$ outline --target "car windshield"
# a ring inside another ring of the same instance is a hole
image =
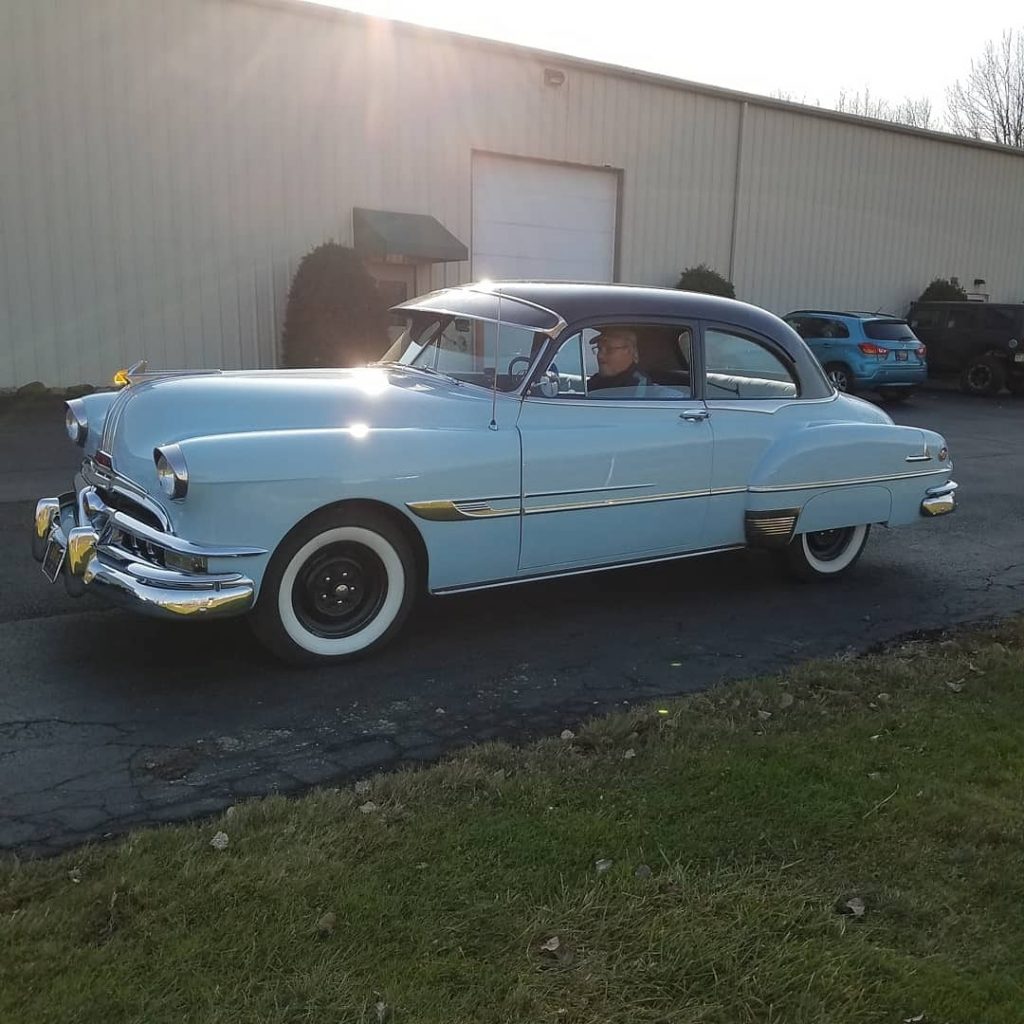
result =
[[[516,391],[548,337],[546,333],[527,327],[481,319],[420,312],[410,316],[408,326],[387,352],[382,362],[389,362],[439,373],[460,381],[505,392]]]
[[[863,323],[865,335],[868,339],[883,341],[915,341],[919,340],[907,323],[903,321],[895,320],[891,321],[870,321]]]

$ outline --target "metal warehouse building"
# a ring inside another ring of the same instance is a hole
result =
[[[107,381],[115,368],[145,355],[153,367],[274,366],[287,288],[300,258],[325,238],[355,245],[393,297],[481,277],[537,277],[673,284],[684,266],[705,261],[735,280],[738,296],[778,312],[806,305],[902,311],[932,277],[954,274],[998,300],[1024,300],[1024,153],[511,46],[401,25],[289,0],[0,0],[0,390],[38,379],[51,386]]]

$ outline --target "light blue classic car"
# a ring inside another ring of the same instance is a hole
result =
[[[481,284],[438,291],[397,307],[409,326],[382,361],[366,368],[330,371],[131,373],[124,389],[67,402],[67,429],[85,455],[72,491],[37,503],[32,549],[50,580],[62,578],[71,595],[93,592],[144,613],[184,619],[249,614],[258,638],[280,657],[301,663],[341,661],[381,646],[398,632],[420,591],[442,594],[746,547],[775,548],[792,571],[805,580],[836,579],[857,561],[872,525],[898,526],[954,511],[956,486],[945,440],[930,430],[895,425],[881,409],[836,392],[807,346],[785,322],[756,307],[707,295],[640,287],[536,283]]]

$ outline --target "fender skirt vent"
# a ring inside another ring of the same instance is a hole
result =
[[[796,521],[800,510],[797,508],[765,511],[748,511],[745,515],[745,531],[747,544],[752,547],[779,549],[786,547],[791,540]]]

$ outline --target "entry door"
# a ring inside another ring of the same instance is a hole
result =
[[[530,395],[524,399],[518,422],[523,453],[521,573],[531,573],[635,560],[696,550],[705,546],[705,520],[712,470],[712,436],[704,401],[691,399],[688,387],[672,386],[641,388],[634,397],[603,398],[600,391],[587,393],[587,364],[577,370],[574,347],[583,353],[581,335],[563,345],[557,357],[558,397]],[[547,392],[553,391],[553,380],[549,379]]]

